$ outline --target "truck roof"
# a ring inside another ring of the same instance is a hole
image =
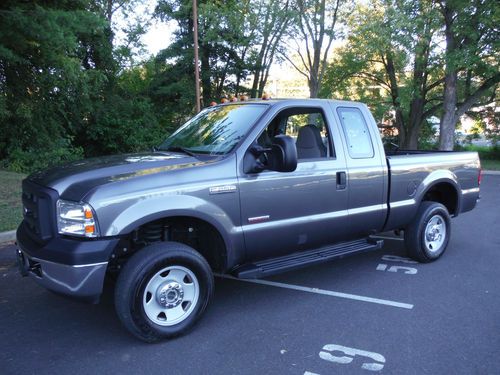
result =
[[[309,105],[315,102],[328,102],[340,104],[348,104],[352,105],[354,104],[359,105],[363,105],[363,103],[355,101],[351,101],[334,99],[310,98],[277,98],[267,99],[253,98],[242,101],[238,100],[238,101],[216,104],[219,105],[244,104],[252,104],[259,103],[273,105],[278,104],[282,104],[286,102],[300,106],[301,105]]]

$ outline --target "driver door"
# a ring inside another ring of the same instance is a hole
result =
[[[345,239],[343,228],[346,224],[347,204],[346,163],[337,127],[330,126],[333,119],[329,108],[319,105],[311,107],[284,109],[277,114],[266,129],[257,137],[256,142],[265,142],[278,134],[285,134],[295,138],[298,149],[298,164],[295,172],[278,172],[266,170],[259,173],[247,174],[240,172],[239,178],[242,226],[248,258],[254,260],[259,260],[316,248]]]

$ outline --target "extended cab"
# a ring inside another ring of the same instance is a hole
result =
[[[383,241],[372,239],[370,235],[391,230],[403,230],[408,255],[422,262],[430,262],[440,257],[446,249],[451,233],[450,218],[473,209],[479,197],[480,163],[477,153],[402,151],[385,153],[375,121],[367,107],[362,103],[328,100],[272,100],[230,103],[205,109],[170,136],[155,152],[94,158],[35,173],[23,181],[24,219],[17,231],[19,270],[52,291],[93,301],[99,300],[105,280],[115,283],[115,305],[118,316],[130,332],[146,342],[179,335],[192,326],[203,313],[213,293],[213,273],[228,273],[241,278],[256,278],[364,251],[380,249]]]

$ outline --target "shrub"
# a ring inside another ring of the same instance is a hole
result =
[[[475,151],[479,153],[480,159],[485,160],[500,160],[500,145],[497,144],[493,146],[479,146],[473,145],[457,146],[454,150],[461,151]]]
[[[3,167],[11,171],[21,173],[27,173],[75,160],[83,158],[83,149],[81,148],[72,146],[69,140],[65,139],[60,139],[51,147],[41,150],[34,149],[28,150],[15,149],[10,154],[8,159],[3,161]]]

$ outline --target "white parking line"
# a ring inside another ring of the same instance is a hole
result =
[[[229,275],[215,274],[216,277],[252,283],[271,286],[288,289],[336,297],[372,303],[407,309],[412,309],[414,305],[400,302],[363,296],[333,291],[290,284],[288,284],[259,279],[240,279]]]
[[[404,238],[395,237],[383,236],[373,235],[369,238],[380,239],[392,240],[399,241],[404,241]]]

